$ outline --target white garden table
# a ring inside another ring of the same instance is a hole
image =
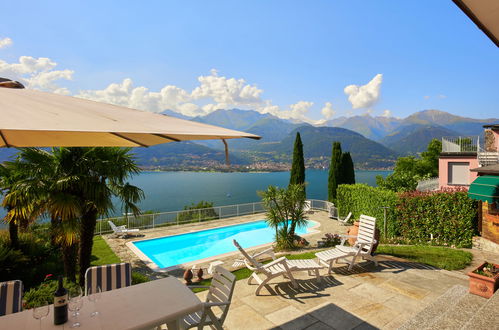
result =
[[[103,292],[96,305],[99,315],[93,317],[89,316],[94,310],[94,303],[84,297],[84,302],[78,318],[81,325],[78,329],[150,329],[161,324],[167,323],[169,329],[178,328],[178,319],[185,315],[201,309],[203,304],[193,292],[176,278],[172,277],[162,279],[114,290]],[[39,329],[39,320],[34,319],[32,310],[27,310],[20,312],[0,317],[0,329]],[[70,310],[69,319],[66,324],[57,326],[53,324],[53,310],[51,304],[49,315],[42,320],[42,329],[69,329],[73,321]]]

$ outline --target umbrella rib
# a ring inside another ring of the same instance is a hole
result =
[[[8,147],[14,147],[8,143],[4,135],[3,134],[3,133],[0,129],[0,137],[7,148]]]
[[[150,146],[141,143],[135,140],[122,135],[118,133],[112,132],[111,133],[111,134],[128,141],[136,144],[143,147],[148,147]]]
[[[171,137],[167,135],[161,134],[153,134],[153,135],[163,138],[171,140],[175,142],[180,142],[181,140]]]

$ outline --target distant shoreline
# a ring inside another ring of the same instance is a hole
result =
[[[210,169],[205,169],[207,170],[201,169],[149,169],[141,169],[141,172],[153,173],[156,172],[185,172],[214,173],[266,173],[285,172],[289,172],[290,170],[244,170],[234,169],[230,170]],[[393,171],[393,169],[388,169],[385,168],[381,169],[355,169],[355,171]],[[311,170],[328,171],[328,169],[306,168],[306,170]]]

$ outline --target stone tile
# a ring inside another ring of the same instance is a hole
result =
[[[286,330],[298,330],[303,329],[317,322],[317,319],[308,314],[306,314],[302,311],[292,306],[289,306],[264,316],[269,320],[276,325],[281,329]]]
[[[422,300],[427,294],[431,293],[428,290],[422,289],[406,282],[399,281],[395,279],[391,279],[378,286],[384,288],[403,295],[413,299]]]
[[[244,305],[237,308],[230,309],[224,324],[224,327],[229,330],[234,330],[241,329],[241,325],[244,324],[244,329],[251,330],[256,330],[269,329],[275,327],[270,321],[264,318],[261,314],[257,312],[248,305]]]
[[[351,277],[358,279],[362,282],[369,283],[374,285],[378,285],[383,283],[388,280],[388,277],[383,276],[379,275],[376,273],[363,273],[359,274],[355,274]]]
[[[380,329],[372,325],[367,322],[364,322],[354,328],[354,330],[369,330]]]
[[[243,303],[249,306],[262,315],[265,315],[286,307],[289,305],[277,296],[248,296],[240,299]]]
[[[311,315],[327,325],[336,329],[346,329],[344,330],[352,329],[364,322],[363,320],[336,305],[332,304],[326,304],[310,312],[310,316]]]
[[[373,301],[381,303],[391,298],[396,294],[391,291],[368,283],[364,283],[360,285],[352,288],[349,291],[365,297]]]
[[[304,329],[309,330],[335,330],[335,329],[322,322],[319,321],[315,323]]]
[[[412,317],[412,314],[402,313],[400,314],[394,318],[389,322],[383,326],[383,329],[389,330],[393,330],[398,329],[411,317]]]
[[[414,314],[421,310],[425,305],[421,303],[421,300],[412,299],[406,296],[400,295],[396,295],[389,299],[382,304],[400,313],[405,313]]]
[[[367,322],[371,325],[377,327],[382,327],[389,322],[400,313],[391,309],[380,303],[375,303],[353,310],[353,314]]]

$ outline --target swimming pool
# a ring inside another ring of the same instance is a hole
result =
[[[273,229],[268,227],[265,221],[260,221],[247,223],[216,228],[172,236],[170,236],[127,243],[136,254],[153,262],[159,268],[168,268],[179,265],[190,263],[197,260],[204,259],[231,252],[237,251],[231,240],[236,239],[244,248],[248,248],[273,242],[275,233]],[[316,226],[317,222],[308,221],[307,227],[297,228],[297,234],[302,235],[310,232],[311,228]]]

